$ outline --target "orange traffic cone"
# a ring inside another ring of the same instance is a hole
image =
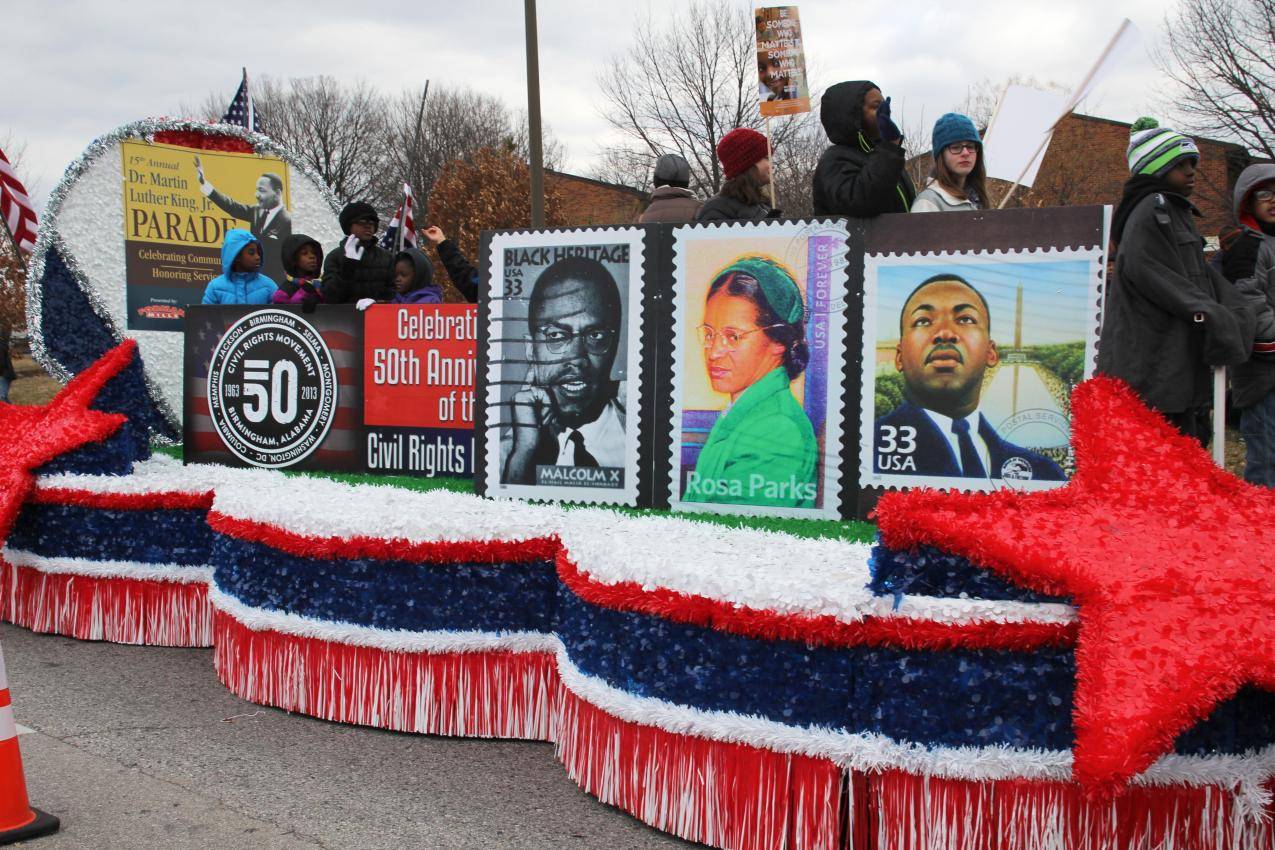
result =
[[[0,845],[34,838],[54,832],[60,827],[59,818],[33,808],[29,804],[2,652],[0,652]]]

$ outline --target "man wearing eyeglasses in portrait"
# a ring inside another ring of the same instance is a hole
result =
[[[503,484],[538,484],[538,470],[556,467],[595,468],[602,470],[623,470],[625,452],[625,414],[619,382],[612,379],[612,369],[617,353],[622,315],[620,291],[613,276],[600,261],[578,255],[553,262],[537,279],[529,296],[527,349],[530,363],[524,384],[511,400],[510,429],[502,440]]]
[[[1063,470],[1051,459],[1003,440],[981,411],[980,404],[986,371],[1000,363],[1000,356],[990,332],[990,312],[985,297],[959,274],[937,274],[921,282],[905,301],[900,316],[900,337],[895,354],[895,368],[904,375],[906,402],[875,422],[874,471],[880,473],[987,479],[1064,481]]]

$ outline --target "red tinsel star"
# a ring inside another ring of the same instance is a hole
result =
[[[1072,440],[1078,471],[1066,487],[1046,492],[940,493],[929,489],[889,493],[880,502],[876,513],[882,538],[892,549],[927,544],[965,557],[1034,590],[1073,598],[1079,618],[1076,658],[1074,777],[1093,791],[1115,790],[1171,750],[1175,738],[1248,683],[1275,691],[1275,493],[1248,484],[1218,468],[1203,449],[1142,404],[1122,382],[1098,377],[1079,385],[1073,394]]]
[[[0,403],[0,474],[0,544],[5,540],[23,504],[35,483],[34,470],[64,454],[110,437],[125,423],[126,416],[92,410],[89,406],[107,382],[125,369],[136,355],[136,342],[128,340],[105,354],[98,361],[71,380],[46,406],[20,406]]]

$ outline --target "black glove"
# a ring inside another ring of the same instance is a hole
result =
[[[1224,252],[1222,258],[1222,273],[1231,283],[1253,276],[1258,255],[1262,241],[1261,237],[1249,230],[1245,230]]]
[[[318,296],[307,296],[303,297],[301,304],[302,306],[302,312],[305,314],[313,314],[319,302]]]
[[[878,107],[876,114],[876,120],[879,138],[894,145],[902,141],[902,134],[899,128],[891,119],[891,98],[887,97]]]

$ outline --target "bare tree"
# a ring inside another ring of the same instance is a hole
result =
[[[254,98],[261,130],[297,155],[318,173],[341,201],[366,200],[381,208],[394,196],[390,149],[387,99],[364,82],[344,85],[329,76],[293,79],[286,84],[269,78],[263,79]]]
[[[390,97],[380,94],[363,82],[344,84],[330,77],[281,80],[263,77],[254,82],[254,100],[261,130],[312,167],[342,201],[364,200],[387,212],[394,210],[401,198],[401,183],[410,183],[421,206],[417,219],[424,222],[430,190],[444,169],[457,160],[469,161],[480,150],[487,148],[509,150],[525,159],[528,146],[526,118],[495,97],[467,89],[421,88]],[[224,96],[210,93],[200,104],[181,106],[183,112],[207,120],[218,120],[227,108]],[[544,142],[546,167],[555,169],[564,157],[562,146],[546,127]]]
[[[706,194],[716,193],[724,179],[714,150],[720,137],[735,127],[762,128],[763,122],[758,109],[755,27],[751,8],[729,0],[692,0],[670,21],[657,26],[649,15],[635,24],[633,44],[625,53],[612,58],[598,79],[603,96],[602,116],[625,140],[619,149],[605,153],[600,165],[604,179],[622,183],[651,172],[655,159],[663,153],[679,153],[691,164],[691,187]],[[784,118],[771,121],[772,141],[780,151],[801,131],[801,119]]]
[[[1165,20],[1165,43],[1155,56],[1160,69],[1177,84],[1179,91],[1163,103],[1166,112],[1179,118],[1187,128],[1195,132],[1231,139],[1268,158],[1275,158],[1275,0],[1182,0],[1175,17]]]

